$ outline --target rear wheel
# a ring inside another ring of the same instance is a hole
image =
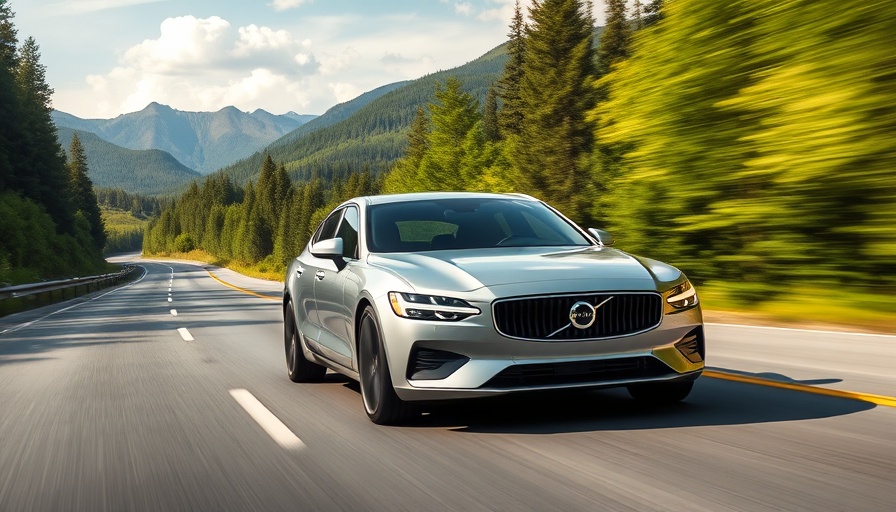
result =
[[[322,366],[307,360],[304,355],[301,344],[300,334],[296,325],[293,306],[291,300],[287,306],[287,310],[284,322],[284,338],[288,375],[291,381],[296,382],[320,382],[323,378],[326,372],[326,368]]]
[[[393,387],[384,349],[383,341],[374,311],[371,306],[367,306],[362,314],[359,329],[359,342],[358,353],[360,384],[362,399],[367,415],[374,423],[382,425],[397,424],[407,420],[413,413],[414,409],[411,404],[403,401],[397,396]]]
[[[639,384],[631,385],[627,387],[629,394],[634,398],[639,401],[653,405],[665,405],[677,403],[685,399],[691,391],[695,381],[687,381],[685,382],[664,382]]]

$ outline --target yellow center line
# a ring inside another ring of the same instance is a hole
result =
[[[896,408],[896,397],[854,392],[825,388],[794,383],[783,382],[757,377],[710,370],[704,370],[702,375],[711,378],[766,386],[827,396],[864,401],[878,405]],[[235,286],[222,280],[213,274],[210,270],[206,269],[211,278],[225,286],[243,293],[268,300],[279,301],[279,298],[267,296],[256,292]]]
[[[846,391],[839,390],[794,383],[783,382],[762,378],[709,370],[704,370],[703,375],[707,377],[737,382],[753,384],[811,393],[820,395],[836,397],[863,401],[883,406],[896,408],[896,397]]]
[[[216,276],[209,270],[205,269],[212,279],[225,286],[240,292],[260,298],[279,302],[281,299],[277,297],[272,297],[265,295],[249,290],[235,286],[222,280]]]

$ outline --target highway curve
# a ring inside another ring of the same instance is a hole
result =
[[[147,274],[133,285],[83,300],[0,319],[0,511],[251,510],[465,510],[615,510],[896,511],[896,337],[709,324],[707,328],[710,377],[701,378],[686,403],[660,410],[646,409],[618,390],[501,398],[431,406],[417,423],[403,427],[377,427],[365,417],[357,385],[333,373],[322,384],[296,385],[286,379],[278,285],[187,262],[140,262]],[[796,389],[765,385],[770,380]],[[834,389],[839,397],[816,393]],[[732,374],[748,381],[727,380]]]

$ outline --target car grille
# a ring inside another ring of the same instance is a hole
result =
[[[662,300],[660,295],[655,293],[626,293],[602,294],[517,298],[496,301],[493,306],[495,325],[499,333],[507,337],[531,340],[558,341],[597,339],[628,335],[652,329],[659,325],[662,315]],[[569,318],[572,306],[581,301],[595,306],[602,304],[596,311],[594,324],[584,329],[580,329],[572,325]]]
[[[606,382],[657,377],[674,373],[671,369],[653,357],[645,356],[601,360],[535,364],[519,364],[508,367],[484,384],[480,388],[501,389],[564,385],[589,384],[599,385]]]

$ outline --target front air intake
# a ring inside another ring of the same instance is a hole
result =
[[[469,361],[468,357],[458,354],[446,351],[419,347],[415,346],[412,350],[408,363],[407,379],[412,380],[433,380],[444,379]]]

